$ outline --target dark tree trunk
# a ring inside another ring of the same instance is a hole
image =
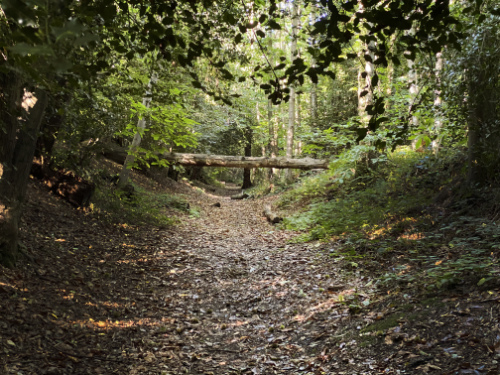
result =
[[[47,105],[41,126],[41,132],[36,145],[35,156],[38,158],[43,158],[44,164],[50,163],[50,159],[55,141],[64,121],[64,116],[62,115],[60,110],[63,103],[68,101],[68,97],[64,95],[57,95],[55,96],[49,96]],[[60,82],[61,85],[64,85],[64,82]]]
[[[190,171],[189,176],[190,180],[195,180],[202,181],[203,183],[202,172],[202,167],[200,166],[190,166]]]
[[[8,73],[0,75],[0,83],[2,87],[2,94],[0,94],[0,111],[1,123],[4,133],[0,142],[0,263],[9,266],[14,266],[18,253],[18,233],[23,203],[25,198],[29,176],[39,130],[44,111],[47,104],[47,96],[44,91],[36,90],[33,98],[32,107],[28,106],[23,111],[23,81],[16,73]],[[25,100],[24,104],[29,104]]]
[[[245,130],[245,147],[244,151],[245,157],[251,157],[252,155],[253,132],[251,127],[247,126]],[[252,186],[251,177],[251,169],[249,168],[245,168],[244,171],[243,176],[243,180],[242,189],[247,189],[251,187]]]
[[[467,177],[469,186],[473,187],[484,184],[488,181],[492,181],[498,177],[500,159],[498,149],[498,144],[500,141],[500,132],[497,125],[497,112],[496,108],[498,101],[497,90],[488,84],[490,79],[489,72],[485,71],[477,74],[469,81],[468,152],[468,175]]]

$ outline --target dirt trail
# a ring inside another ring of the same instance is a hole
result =
[[[203,193],[196,189],[179,186],[191,204],[201,211],[199,217],[182,217],[182,224],[168,229],[104,225],[94,218],[74,209],[35,184],[31,189],[24,221],[23,240],[30,258],[14,270],[0,269],[0,374],[300,374],[315,371],[321,373],[340,366],[331,356],[336,338],[332,336],[339,321],[349,319],[347,308],[338,304],[338,293],[347,288],[334,276],[335,268],[313,245],[287,243],[296,233],[277,230],[262,217],[263,203],[272,200],[232,200],[227,196],[235,192],[235,188],[215,191],[222,196]],[[212,206],[219,201],[221,207]]]
[[[161,291],[162,298],[168,301],[167,308],[176,325],[175,334],[165,334],[165,339],[178,350],[165,353],[159,350],[159,357],[167,356],[165,373],[220,374],[284,374],[331,373],[336,369],[346,368],[339,359],[332,361],[332,351],[338,351],[334,344],[342,337],[333,335],[340,322],[349,321],[349,310],[338,303],[338,293],[348,290],[352,292],[354,284],[347,286],[335,277],[336,271],[333,261],[326,263],[328,256],[320,252],[317,245],[292,244],[288,243],[297,233],[277,230],[262,217],[263,204],[273,200],[231,200],[227,197],[203,196],[196,203],[204,209],[201,217],[189,220],[179,227],[169,240],[176,248],[177,257],[174,264],[167,259],[162,260],[171,267],[162,278],[166,288]],[[357,362],[356,367],[375,368],[372,361],[361,362],[350,356],[351,363]],[[216,202],[221,203],[221,207],[213,207]]]
[[[404,295],[405,303],[387,301],[379,294],[377,303],[368,300],[376,294],[369,278],[351,262],[329,256],[337,250],[332,244],[294,244],[289,242],[298,234],[273,228],[262,216],[263,206],[277,198],[232,200],[228,197],[239,190],[234,187],[203,192],[199,189],[180,184],[173,188],[183,194],[200,213],[197,217],[182,216],[180,225],[164,229],[152,227],[109,226],[50,195],[41,187],[32,185],[22,233],[28,259],[15,270],[0,269],[0,374],[171,374],[240,375],[247,374],[462,374],[473,373],[493,375],[498,373],[496,337],[500,312],[496,297],[481,291],[467,294],[467,300],[460,296],[438,296],[422,302],[412,298],[410,289]]]

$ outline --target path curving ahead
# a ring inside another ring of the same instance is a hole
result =
[[[262,214],[264,204],[274,199],[254,200],[232,200],[228,197],[202,194],[191,198],[202,211],[200,217],[187,220],[179,227],[164,236],[164,244],[159,249],[155,263],[160,266],[161,273],[154,273],[159,278],[154,293],[167,324],[149,329],[150,345],[142,348],[142,357],[149,361],[147,365],[138,365],[132,373],[141,374],[146,369],[156,368],[166,374],[306,374],[360,373],[367,374],[376,369],[375,361],[362,361],[348,353],[349,348],[340,349],[338,345],[345,337],[335,334],[337,329],[350,321],[348,308],[339,302],[339,293],[352,292],[355,285],[346,286],[336,276],[335,264],[317,244],[292,244],[288,242],[298,234],[277,229],[268,223]],[[221,207],[212,206],[219,201]]]
[[[388,374],[396,373],[387,364],[359,355],[356,342],[344,328],[352,323],[347,304],[340,295],[351,296],[356,285],[341,280],[333,258],[328,257],[328,245],[289,243],[296,233],[276,229],[262,217],[263,206],[276,198],[233,200],[227,195],[237,191],[234,187],[209,193],[181,184],[173,188],[181,191],[199,213],[197,217],[182,216],[180,225],[164,229],[156,228],[105,225],[95,217],[73,208],[45,191],[44,187],[31,184],[21,235],[30,259],[22,262],[16,270],[0,269],[0,374],[26,375],[31,374],[165,374],[213,374],[377,374],[381,368]]]

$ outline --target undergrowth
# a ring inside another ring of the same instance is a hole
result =
[[[340,160],[334,163],[332,169],[327,173],[312,177],[306,180],[295,189],[285,194],[281,200],[280,205],[284,207],[298,204],[302,201],[308,201],[307,210],[291,217],[286,220],[286,226],[293,230],[308,230],[309,240],[320,239],[361,231],[366,232],[379,229],[381,225],[386,226],[417,206],[428,204],[434,191],[422,178],[428,168],[430,158],[409,150],[405,150],[389,155],[385,162],[377,164],[376,169],[372,169],[360,175],[356,174],[357,165]],[[424,179],[431,179],[434,177],[426,175]]]
[[[177,211],[196,214],[195,210],[190,209],[189,204],[183,199],[176,196],[164,193],[152,192],[134,185],[134,193],[129,195],[124,192],[117,189],[112,185],[100,184],[97,187],[90,206],[91,212],[109,223],[125,223],[129,225],[150,225],[163,227],[175,224],[179,220],[169,215],[167,209],[169,208]]]
[[[462,172],[459,152],[437,157],[416,152],[409,149],[403,149],[387,156],[386,160],[379,158],[375,167],[359,173],[360,164],[340,158],[328,172],[308,178],[291,190],[284,194],[280,202],[281,207],[305,207],[287,219],[284,224],[289,229],[303,231],[302,241],[316,240],[333,241],[336,245],[330,255],[350,267],[369,270],[379,276],[378,284],[387,287],[408,287],[426,290],[468,284],[491,286],[499,277],[498,263],[500,228],[495,222],[485,219],[477,206],[467,207],[467,192],[457,192],[455,202],[439,203],[435,199],[443,191],[456,189],[456,182]],[[468,217],[464,212],[475,213]]]

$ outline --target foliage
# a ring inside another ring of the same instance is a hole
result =
[[[450,50],[448,56],[448,63],[445,67],[445,75],[443,85],[447,100],[456,110],[457,116],[467,122],[469,133],[469,174],[475,173],[477,169],[477,175],[472,182],[482,184],[496,180],[498,173],[499,158],[496,149],[500,138],[498,116],[498,103],[500,96],[500,33],[498,27],[500,16],[497,9],[492,4],[485,2],[478,12],[465,9],[461,15],[467,37],[464,41],[460,50]]]
[[[196,122],[186,117],[186,113],[180,104],[176,104],[159,106],[145,107],[141,102],[132,102],[130,106],[130,114],[128,123],[125,129],[116,135],[132,138],[138,131],[143,139],[145,138],[146,148],[141,142],[141,146],[135,150],[136,162],[135,168],[142,164],[148,165],[153,165],[168,166],[167,162],[158,156],[167,151],[170,148],[183,149],[197,146],[196,138],[197,134],[191,131]],[[137,118],[143,119],[150,125],[143,130],[137,127]]]
[[[384,274],[381,278],[382,283],[391,283],[395,282],[422,285],[430,290],[446,286],[450,287],[466,282],[472,282],[480,286],[488,282],[495,282],[498,278],[500,271],[496,253],[498,248],[497,242],[500,232],[497,224],[489,220],[472,217],[463,216],[446,223],[442,223],[435,233],[430,234],[418,241],[423,249],[417,252],[413,251],[406,258],[406,263],[395,268],[394,272]],[[439,251],[437,255],[428,250],[438,248],[447,252]],[[411,268],[416,268],[413,272]],[[418,264],[418,268],[414,266]]]
[[[425,291],[464,284],[491,285],[497,281],[500,270],[498,259],[498,239],[500,231],[496,222],[482,217],[481,201],[490,208],[494,197],[486,198],[484,191],[483,197],[458,190],[453,203],[446,203],[448,208],[459,212],[474,212],[480,216],[443,216],[441,207],[437,205],[437,192],[447,190],[452,182],[463,178],[461,149],[438,156],[407,150],[387,154],[387,159],[381,162],[376,170],[372,169],[360,176],[356,176],[356,165],[345,154],[336,161],[329,172],[310,177],[282,197],[281,204],[285,206],[300,206],[306,204],[305,209],[284,221],[287,228],[305,231],[302,240],[320,239],[334,241],[335,246],[329,254],[348,268],[376,268],[379,275],[379,287],[408,288]]]
[[[287,226],[293,229],[310,231],[310,238],[317,239],[359,233],[366,234],[400,216],[413,207],[427,204],[434,191],[431,184],[425,186],[426,178],[432,179],[427,170],[428,166],[440,162],[434,158],[417,153],[408,149],[388,154],[386,158],[377,158],[376,162],[380,166],[375,170],[368,170],[368,174],[357,175],[356,170],[363,167],[359,162],[355,147],[345,153],[333,163],[329,172],[306,180],[298,187],[285,195],[281,204],[290,205],[296,201],[307,199],[311,200],[308,210],[288,219]],[[366,152],[362,149],[357,152]]]
[[[112,224],[125,224],[133,226],[141,225],[168,226],[176,223],[177,219],[168,215],[168,208],[184,212],[189,212],[189,206],[185,200],[179,197],[167,194],[154,193],[134,185],[134,193],[130,196],[111,185],[104,183],[100,183],[97,188],[90,207],[90,211],[92,215],[96,215],[99,219]]]

